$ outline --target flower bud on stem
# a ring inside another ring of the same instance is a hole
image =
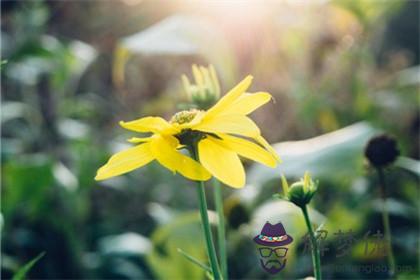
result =
[[[282,175],[282,184],[284,192],[283,198],[293,203],[301,209],[303,214],[308,231],[310,239],[313,265],[315,277],[317,280],[321,280],[321,271],[320,254],[318,245],[316,237],[312,227],[308,213],[307,206],[310,202],[317,190],[317,184],[311,179],[310,174],[306,172],[303,179],[299,181],[294,183],[289,187],[286,178]]]

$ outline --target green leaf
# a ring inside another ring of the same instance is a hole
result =
[[[181,257],[178,249],[181,248],[200,259],[204,259],[206,256],[205,245],[199,215],[196,211],[180,214],[174,217],[170,222],[158,227],[156,231],[152,233],[151,240],[153,243],[153,251],[147,256],[147,260],[150,266],[153,270],[156,278],[163,279],[203,279],[205,274],[205,270],[185,258]],[[211,224],[215,226],[216,217],[213,212],[209,212]]]
[[[179,15],[173,15],[175,16],[168,17],[144,30],[124,38],[121,41],[121,45],[133,53],[147,54],[186,55],[192,55],[199,54],[201,48],[205,43],[209,43],[210,38],[208,33],[213,35],[214,31],[210,30],[208,26],[197,18],[190,17]],[[206,36],[202,36],[202,34],[206,34]]]
[[[26,279],[26,275],[31,269],[45,254],[45,252],[42,252],[36,257],[27,263],[16,272],[13,276],[12,280],[21,280]]]
[[[418,176],[420,176],[420,161],[411,158],[405,157],[399,157],[395,164],[397,166],[408,171],[409,171]]]
[[[364,156],[364,149],[366,142],[378,131],[367,123],[361,122],[324,135],[301,141],[285,142],[273,145],[283,161],[277,168],[273,169],[258,164],[254,164],[249,168],[248,177],[248,183],[259,185],[273,179],[279,178],[279,185],[281,174],[284,174],[289,177],[299,178],[307,171],[317,178],[334,178],[353,177],[362,171]]]
[[[136,33],[123,38],[119,42],[115,54],[113,70],[113,78],[115,83],[119,85],[124,81],[124,68],[131,54],[151,55],[196,56],[201,56],[214,65],[219,70],[220,74],[228,84],[233,82],[233,75],[236,71],[231,48],[216,26],[209,22],[197,17],[179,14],[175,14],[162,20],[147,28]]]
[[[325,222],[322,223],[316,228],[314,232],[315,232],[315,236],[317,237],[320,233],[318,232],[320,231],[324,228],[325,224]]]
[[[282,195],[278,193],[275,193],[275,195],[274,193],[272,197],[276,199],[284,199],[286,198]]]
[[[9,62],[6,60],[1,60],[0,63],[0,69],[4,68],[3,67],[3,65],[5,65]]]
[[[187,259],[193,263],[200,267],[206,271],[211,272],[211,271],[210,267],[207,266],[195,258],[184,251],[182,249],[178,248],[177,251]]]
[[[413,67],[407,68],[397,73],[397,80],[399,85],[402,86],[418,86],[420,83],[420,66],[415,66]]]
[[[111,235],[103,237],[99,241],[99,251],[105,255],[115,254],[113,255],[130,256],[141,256],[145,255],[151,251],[151,243],[149,239],[139,234],[132,232],[127,232],[122,234],[116,235]]]
[[[14,160],[4,164],[4,174],[4,200],[2,210],[6,219],[11,215],[17,211],[19,211],[23,214],[29,215],[29,218],[42,217],[49,206],[48,201],[49,197],[49,193],[54,182],[54,178],[52,170],[52,159],[40,154],[35,155],[23,155],[12,159]]]
[[[22,102],[14,101],[5,101],[2,103],[1,110],[1,120],[2,124],[6,123],[8,121],[12,120],[16,118],[23,118],[28,112],[28,110],[30,110],[29,106]]]

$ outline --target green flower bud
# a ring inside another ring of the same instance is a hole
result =
[[[282,181],[283,187],[285,194],[284,198],[289,201],[302,208],[306,205],[309,204],[312,198],[317,190],[317,184],[311,178],[308,172],[306,172],[303,179],[288,186],[286,179],[282,175]]]
[[[209,108],[216,103],[220,96],[220,85],[214,68],[211,64],[208,68],[201,66],[193,65],[192,70],[194,78],[195,83],[191,84],[189,80],[185,74],[181,77],[183,84],[184,89],[188,95],[189,101],[195,105],[199,109],[205,110]]]

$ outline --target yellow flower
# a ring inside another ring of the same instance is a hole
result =
[[[246,92],[252,81],[252,77],[248,76],[224,96],[212,107],[206,111],[193,109],[175,114],[169,122],[159,117],[147,117],[128,122],[120,122],[121,127],[138,132],[149,132],[153,134],[149,137],[143,138],[133,138],[128,141],[139,145],[116,154],[102,167],[98,171],[95,180],[102,180],[119,175],[140,167],[156,159],[161,164],[174,172],[178,172],[189,179],[206,181],[213,175],[222,182],[234,188],[242,188],[245,184],[245,175],[244,168],[239,158],[241,156],[261,163],[271,167],[276,167],[279,158],[274,150],[261,135],[259,128],[247,115],[266,103],[271,99],[271,95],[265,92],[259,92],[251,94]],[[191,153],[195,152],[199,162],[181,153],[182,148],[187,148]]]

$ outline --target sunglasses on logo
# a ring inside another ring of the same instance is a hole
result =
[[[259,248],[260,255],[265,258],[265,257],[269,257],[272,255],[273,251],[277,257],[285,257],[287,253],[288,249],[288,248],[281,247],[273,248],[265,247],[263,248]]]

